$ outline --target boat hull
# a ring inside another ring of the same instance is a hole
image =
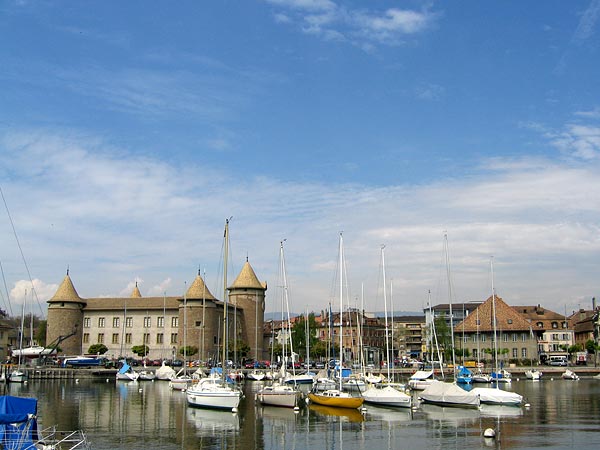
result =
[[[190,389],[188,389],[186,396],[188,404],[191,406],[202,408],[217,409],[227,409],[232,410],[238,407],[241,399],[241,392],[233,390],[211,391],[205,391]]]
[[[297,407],[301,398],[301,393],[292,389],[288,390],[278,389],[269,389],[265,388],[257,393],[256,397],[259,402],[263,405],[275,406],[293,408]]]
[[[394,407],[399,407],[410,408],[412,405],[412,397],[391,387],[388,386],[383,388],[371,388],[362,393],[365,403],[383,406]]]
[[[317,404],[331,407],[355,409],[359,408],[363,405],[364,401],[363,397],[355,397],[343,395],[345,393],[334,393],[331,391],[326,391],[322,393],[318,393],[312,392],[307,395],[310,401]]]

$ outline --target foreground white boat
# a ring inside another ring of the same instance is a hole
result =
[[[541,379],[542,375],[542,372],[538,370],[534,369],[530,369],[532,370],[527,370],[525,373],[526,378],[532,380],[536,381]]]
[[[275,384],[271,386],[266,386],[259,391],[256,395],[256,399],[263,405],[278,406],[291,408],[295,408],[299,406],[299,403],[302,398],[302,394],[299,390],[288,385]]]
[[[566,369],[564,373],[560,376],[564,379],[571,380],[579,380],[579,376],[574,372],[569,369]]]
[[[394,407],[403,407],[410,408],[412,405],[412,397],[409,395],[390,386],[386,386],[382,387],[371,387],[362,393],[365,402],[371,404]]]
[[[175,377],[176,375],[176,371],[171,367],[167,365],[165,361],[163,361],[161,366],[160,368],[156,370],[155,374],[157,379],[160,380],[168,381]]]
[[[432,369],[427,371],[418,371],[413,374],[409,379],[408,384],[411,389],[416,390],[424,390],[433,384],[439,382],[434,377],[434,372]]]
[[[201,379],[198,383],[187,389],[186,394],[186,398],[189,405],[203,408],[224,409],[228,409],[233,411],[237,411],[242,395],[241,391],[232,387],[222,380],[212,377]]]
[[[473,393],[462,389],[453,383],[442,382],[438,382],[432,384],[428,387],[419,395],[419,399],[423,402],[443,406],[447,406],[467,408],[475,408],[479,407],[480,403],[479,395]]]
[[[517,406],[522,403],[523,397],[518,393],[507,391],[497,388],[481,387],[477,387],[470,390],[471,393],[479,395],[480,402],[484,404],[512,406]]]
[[[133,370],[126,361],[123,361],[123,365],[119,370],[116,375],[116,380],[127,381],[135,381],[139,379],[140,374],[134,371]]]

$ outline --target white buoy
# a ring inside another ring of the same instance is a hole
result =
[[[495,430],[491,428],[487,428],[483,433],[484,437],[489,438],[495,438],[496,434]]]
[[[295,413],[298,413],[300,409],[298,406],[295,406],[293,409]]]
[[[527,408],[529,408],[531,406],[530,403],[526,403],[524,406]]]
[[[142,388],[139,388],[138,392],[141,392],[139,393],[143,392],[143,389]]]
[[[234,414],[238,412],[238,408],[234,407],[233,409],[232,407],[232,413],[234,413]]]
[[[107,377],[106,382],[109,382],[109,379]]]
[[[79,379],[75,379],[75,382],[76,384],[79,383]]]

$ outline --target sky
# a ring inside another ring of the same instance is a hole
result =
[[[41,316],[67,271],[81,297],[128,296],[136,282],[143,296],[181,296],[200,270],[212,294],[222,299],[223,229],[230,216],[230,281],[248,259],[260,280],[268,282],[267,311],[281,311],[280,242],[284,242],[290,310],[318,312],[340,302],[337,286],[339,236],[342,232],[345,269],[343,304],[375,311],[421,311],[429,303],[485,301],[492,289],[510,305],[540,305],[560,313],[591,307],[591,298],[600,295],[600,1],[499,2],[277,0],[148,2],[3,0],[0,5],[0,249],[3,276],[2,309],[19,316],[22,304]]]

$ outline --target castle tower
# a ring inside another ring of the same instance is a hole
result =
[[[247,259],[241,271],[236,279],[229,288],[229,300],[231,304],[242,310],[242,324],[238,325],[238,335],[240,339],[249,344],[250,348],[250,357],[258,360],[264,358],[263,349],[263,332],[265,301],[265,293],[267,289],[267,284],[259,281],[255,273]]]
[[[181,330],[178,336],[179,346],[183,346],[184,333],[187,332],[186,339],[187,346],[193,346],[198,348],[200,352],[192,358],[204,360],[209,356],[216,352],[214,341],[214,336],[217,336],[220,322],[217,310],[215,303],[216,299],[205,284],[199,270],[197,275],[185,294],[185,298],[180,300],[179,311],[179,330]],[[188,361],[193,355],[187,355]]]
[[[136,280],[135,286],[132,292],[130,297],[133,298],[142,298],[141,292],[139,290],[138,285]]]
[[[46,341],[49,346],[62,337],[74,332],[76,333],[58,344],[62,354],[69,355],[82,355],[83,310],[86,305],[86,301],[80,297],[74,287],[67,269],[67,273],[61,284],[52,298],[48,302],[47,332]]]

